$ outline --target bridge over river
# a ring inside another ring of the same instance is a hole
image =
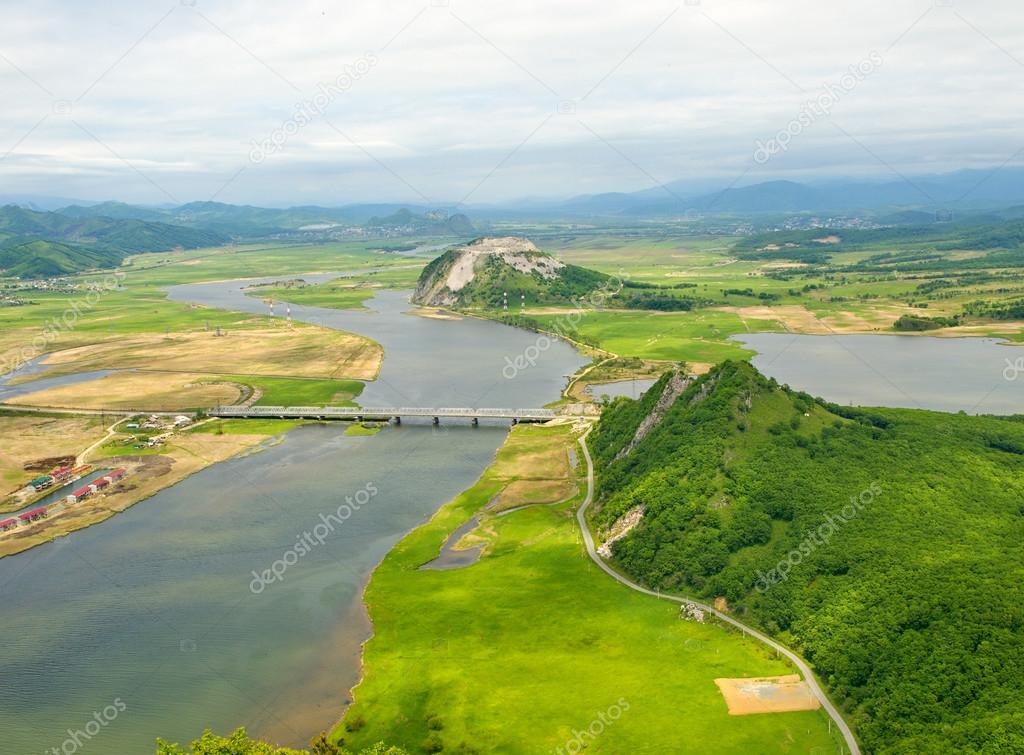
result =
[[[476,425],[480,419],[510,419],[513,423],[526,422],[545,422],[560,416],[551,410],[539,408],[463,408],[379,407],[299,406],[218,406],[207,412],[211,416],[226,418],[264,418],[365,421],[373,420],[384,421],[394,420],[399,424],[402,417],[429,417],[437,425],[441,418],[464,418]]]

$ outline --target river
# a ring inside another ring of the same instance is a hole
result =
[[[75,751],[115,755],[153,752],[156,736],[187,742],[208,726],[223,734],[241,725],[286,746],[301,746],[336,720],[359,673],[359,647],[370,631],[359,596],[370,571],[400,537],[473,482],[489,464],[508,431],[504,424],[444,423],[440,427],[408,422],[368,437],[344,436],[341,425],[306,425],[264,444],[260,450],[206,469],[101,524],[0,562],[0,632],[5,639],[0,706],[4,752],[29,753],[75,745]],[[384,345],[385,359],[379,379],[369,384],[360,400],[364,405],[540,406],[557,398],[565,377],[587,361],[565,343],[554,343],[532,367],[509,380],[501,373],[508,362],[536,342],[536,334],[477,319],[439,320],[410,315],[405,292],[382,292],[369,302],[370,311],[342,311],[292,305],[292,318],[367,335]],[[172,300],[267,314],[265,303],[243,293],[238,281],[173,287]],[[348,499],[363,504],[312,547],[300,548],[297,541]],[[275,567],[280,576],[267,581],[253,577]],[[336,276],[306,275],[310,283]]]
[[[733,337],[758,353],[751,361],[763,373],[795,388],[840,404],[901,407],[973,414],[1014,414],[1024,412],[1024,348],[1012,346],[991,338],[949,338],[897,335],[810,335],[759,333]]]

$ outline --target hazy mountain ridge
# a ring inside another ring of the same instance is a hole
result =
[[[249,205],[237,205],[208,201],[196,201],[172,208],[140,207],[117,202],[106,202],[96,205],[73,205],[59,209],[60,214],[80,218],[105,217],[156,220],[172,224],[210,230],[240,238],[252,238],[269,235],[329,230],[337,226],[404,229],[414,232],[425,232],[469,237],[476,232],[469,218],[463,214],[405,204],[371,204],[336,207],[300,206],[285,208],[268,208]]]

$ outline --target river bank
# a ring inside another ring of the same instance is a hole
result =
[[[82,453],[77,461],[110,468],[124,467],[128,475],[105,492],[97,492],[80,502],[71,504],[60,501],[46,507],[47,516],[28,525],[22,525],[0,534],[0,558],[15,555],[102,522],[153,496],[205,468],[255,448],[268,440],[268,434],[255,432],[244,434],[205,432],[205,426],[197,426],[184,432],[175,433],[158,454],[93,456]],[[66,486],[67,493],[85,484],[80,481]],[[296,424],[284,422],[277,431],[282,432]],[[0,416],[0,424],[9,418]],[[100,441],[110,438],[109,432]]]
[[[360,674],[357,648],[369,633],[358,612],[364,580],[397,541],[480,477],[508,433],[508,425],[446,421],[436,428],[427,422],[386,427],[371,437],[346,436],[338,424],[301,426],[260,447],[260,453],[242,453],[203,469],[103,523],[0,561],[4,600],[19,609],[0,613],[0,627],[11,650],[0,664],[14,702],[0,712],[0,723],[14,752],[38,749],[41,733],[79,727],[99,705],[120,696],[132,711],[90,744],[90,751],[105,755],[148,751],[157,736],[186,742],[207,727],[226,732],[244,724],[251,733],[288,746],[305,746],[311,735],[335,722]],[[530,347],[537,335],[479,320],[442,321],[410,316],[407,294],[382,290],[358,313],[292,304],[292,318],[363,335],[381,344],[386,355],[378,379],[367,385],[359,403],[404,406],[539,406],[557,397],[564,377],[586,362],[564,343],[556,343],[536,366],[511,381],[500,374],[506,359]],[[170,300],[214,310],[264,314],[267,305],[243,292],[243,283],[224,282],[171,287]],[[378,492],[340,525],[330,517],[371,483]]]

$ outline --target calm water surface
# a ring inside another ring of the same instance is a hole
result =
[[[592,383],[587,388],[587,393],[594,397],[599,398],[605,395],[612,399],[622,396],[632,399],[637,399],[657,381],[653,379],[636,379],[603,383]]]
[[[336,720],[358,675],[359,645],[370,633],[359,596],[369,572],[403,534],[477,479],[506,435],[505,425],[444,424],[439,428],[408,422],[370,437],[344,437],[342,425],[305,426],[264,444],[260,451],[210,467],[102,524],[0,562],[0,630],[6,645],[0,668],[0,751],[20,754],[55,748],[118,699],[125,709],[82,744],[80,752],[115,755],[153,752],[156,736],[186,742],[208,726],[224,733],[240,725],[285,745],[298,746]],[[386,291],[370,302],[371,312],[345,312],[292,305],[293,318],[362,333],[380,342],[387,352],[380,380],[369,385],[361,400],[365,405],[539,406],[556,398],[565,376],[586,361],[565,344],[554,344],[537,366],[508,381],[500,375],[506,355],[513,358],[535,340],[534,334],[479,320],[441,321],[412,316],[404,294]],[[238,282],[175,287],[172,299],[252,312],[267,312],[265,303],[243,294]],[[297,540],[356,493],[369,501],[303,555],[296,546]],[[263,585],[252,577],[279,561],[288,563],[280,578]]]
[[[1024,412],[1024,347],[1012,346],[990,338],[947,338],[888,335],[850,335],[824,336],[761,333],[735,336],[737,340],[759,353],[751,361],[762,372],[792,387],[840,404],[918,408],[952,412],[1011,414]]]

